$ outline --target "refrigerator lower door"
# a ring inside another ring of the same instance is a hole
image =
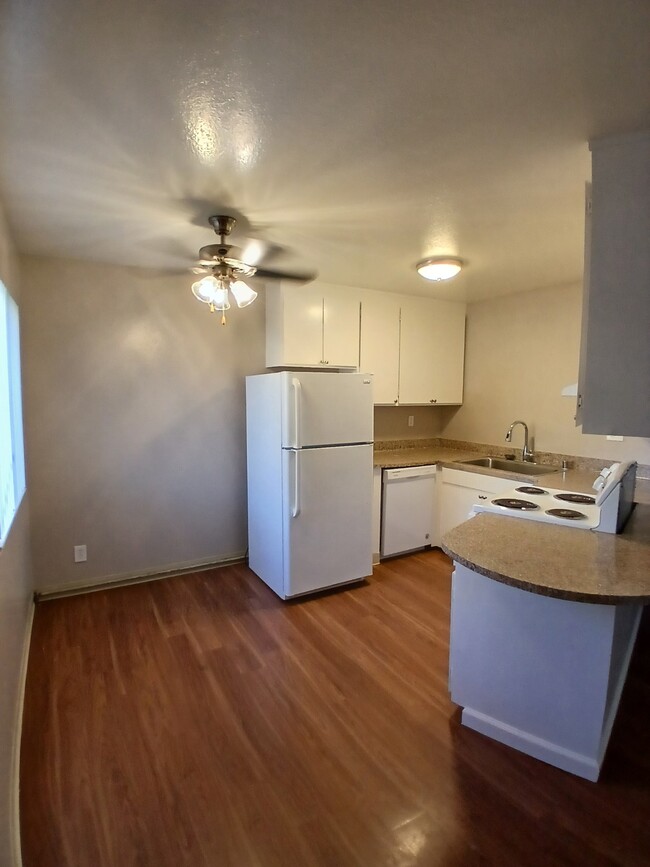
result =
[[[287,490],[284,532],[285,568],[284,597],[295,596],[363,578],[372,574],[372,521],[373,445],[361,445],[283,451]]]

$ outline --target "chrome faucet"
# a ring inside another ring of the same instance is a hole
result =
[[[534,462],[534,453],[529,447],[529,433],[527,424],[521,420],[514,420],[510,426],[506,434],[505,439],[507,442],[511,442],[513,429],[518,424],[523,426],[524,430],[524,443],[522,451],[522,460],[526,462]]]

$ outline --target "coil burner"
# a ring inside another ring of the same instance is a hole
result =
[[[561,508],[555,508],[553,509],[546,510],[546,514],[556,517],[568,520],[578,520],[587,518],[587,516],[583,513],[573,509]]]
[[[549,493],[546,490],[538,487],[532,486],[523,486],[515,488],[516,492],[529,495],[545,495]]]
[[[576,493],[559,493],[554,495],[554,498],[561,501],[574,504],[591,505],[595,505],[595,499],[593,496]]]
[[[517,498],[505,498],[497,498],[491,501],[495,505],[504,507],[509,509],[523,511],[532,511],[540,509],[538,505],[529,501]]]

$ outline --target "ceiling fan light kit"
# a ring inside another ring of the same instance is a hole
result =
[[[416,269],[420,275],[425,279],[435,281],[447,280],[457,275],[463,267],[464,261],[457,257],[450,257],[436,256],[424,259],[417,263]]]
[[[233,254],[240,251],[231,245],[226,244],[226,239],[236,224],[236,218],[226,215],[215,215],[208,218],[208,222],[220,237],[220,243],[200,247],[197,264],[191,269],[193,273],[206,275],[191,285],[191,291],[198,300],[209,305],[211,312],[222,312],[221,323],[226,324],[225,311],[230,309],[230,292],[239,308],[247,307],[256,300],[258,293],[242,279],[256,276],[264,278],[296,280],[304,282],[314,279],[314,274],[294,274],[270,270],[247,263]]]

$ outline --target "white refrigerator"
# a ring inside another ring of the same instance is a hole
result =
[[[286,371],[246,377],[248,525],[249,567],[279,596],[284,599],[361,579],[372,574],[373,404],[370,374]]]

